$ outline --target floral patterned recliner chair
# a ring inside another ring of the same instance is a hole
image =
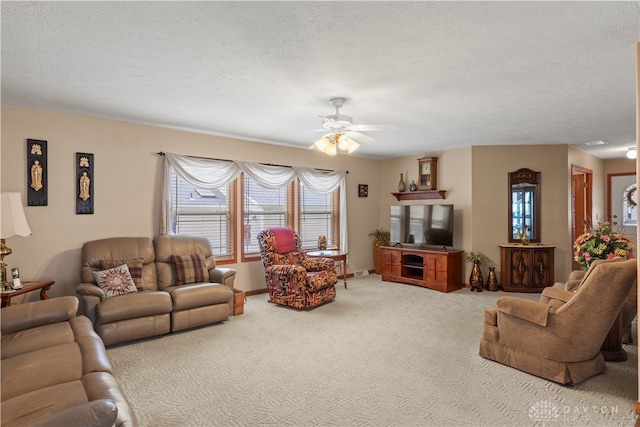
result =
[[[310,309],[333,300],[336,295],[335,285],[337,281],[337,277],[334,267],[334,261],[327,258],[311,258],[307,257],[301,247],[300,239],[295,231],[289,228],[278,227],[262,230],[257,237],[261,252],[261,258],[263,263],[270,302],[298,309]]]

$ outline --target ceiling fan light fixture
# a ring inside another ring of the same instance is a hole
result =
[[[626,157],[630,159],[636,159],[637,157],[637,148],[635,147],[630,147],[632,148],[628,148],[628,150],[626,154]]]
[[[326,116],[318,116],[323,120],[322,128],[328,132],[320,139],[314,143],[313,147],[326,154],[331,156],[336,155],[338,150],[348,153],[353,153],[359,148],[361,143],[368,144],[374,144],[379,141],[367,135],[359,132],[380,131],[395,131],[400,130],[400,126],[389,124],[354,124],[351,116],[345,115],[340,113],[340,109],[345,102],[345,98],[333,98],[329,100],[335,109],[335,114]]]
[[[347,137],[347,136],[343,134],[339,134],[337,137],[338,144],[338,148],[341,150],[346,151],[349,147],[351,144],[352,140]]]
[[[343,134],[339,136],[338,141],[338,148],[341,150],[346,151],[350,154],[357,150],[358,149],[360,145],[359,143]]]
[[[335,156],[337,153],[337,147],[335,143],[331,143],[324,152],[328,155],[331,156]]]
[[[335,140],[332,135],[326,135],[314,142],[314,147],[323,153],[331,156],[335,156],[337,153],[337,148]]]
[[[326,151],[328,147],[331,143],[327,137],[328,136],[324,136],[314,142],[314,145],[319,151],[324,152]]]

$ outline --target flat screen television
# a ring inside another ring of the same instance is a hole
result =
[[[399,205],[391,206],[390,240],[392,245],[400,244],[404,246],[416,246],[437,249],[453,248],[454,218],[454,208],[452,204],[435,204],[433,205]]]

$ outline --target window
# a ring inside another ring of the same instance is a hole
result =
[[[243,257],[259,254],[259,247],[257,239],[257,235],[261,230],[271,227],[293,227],[292,220],[292,205],[293,183],[281,188],[271,189],[260,186],[255,181],[245,174],[243,174],[242,182],[243,184],[243,240]]]
[[[225,260],[231,262],[235,261],[234,239],[234,220],[235,216],[234,207],[234,182],[216,189],[197,188],[176,174],[172,167],[170,176],[172,199],[170,233],[175,234],[187,234],[205,237],[211,242],[212,252],[218,262]]]
[[[162,197],[161,226],[164,232],[171,234],[195,234],[208,238],[218,262],[227,263],[237,262],[237,247],[241,247],[241,261],[252,261],[259,258],[258,233],[266,227],[284,226],[294,228],[302,239],[303,249],[317,248],[318,236],[326,236],[328,244],[333,249],[347,250],[346,223],[339,220],[346,214],[346,199],[343,190],[347,171],[325,171],[304,167],[293,167],[184,156],[165,152],[165,175]],[[239,189],[242,195],[239,202],[236,197]]]
[[[315,249],[318,245],[318,236],[323,235],[327,237],[327,246],[331,249],[339,249],[339,189],[329,194],[319,194],[305,187],[304,184],[300,183],[300,218],[299,233],[303,249]]]

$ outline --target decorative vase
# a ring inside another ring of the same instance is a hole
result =
[[[400,180],[398,186],[398,191],[401,192],[405,192],[407,188],[403,178],[403,174],[401,172],[400,176]]]
[[[523,228],[522,233],[521,244],[524,245],[529,245],[530,241],[527,230],[526,226],[524,227]]]
[[[417,185],[416,185],[414,180],[412,180],[410,185],[409,188],[410,191],[413,192],[417,191],[418,188]]]
[[[327,240],[326,236],[322,235],[318,237],[318,249],[321,250],[326,250],[327,248]]]
[[[482,273],[479,266],[479,261],[474,260],[472,269],[469,281],[471,288],[470,290],[473,291],[482,292],[483,280]]]
[[[499,290],[499,285],[497,279],[497,277],[495,271],[495,267],[489,267],[489,272],[488,276],[487,285],[486,287],[488,291],[490,291],[494,292]]]
[[[515,240],[520,241],[522,240],[522,233],[521,228],[517,228],[516,232],[516,236]]]

